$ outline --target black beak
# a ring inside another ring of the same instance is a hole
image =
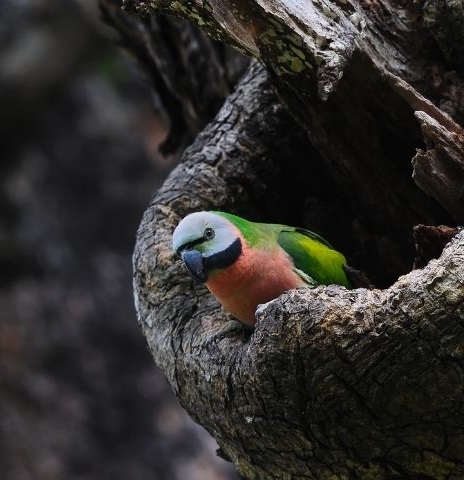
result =
[[[203,269],[203,260],[200,252],[196,250],[192,249],[193,250],[184,250],[180,252],[182,258],[189,272],[194,279],[200,282],[206,282],[206,276]]]

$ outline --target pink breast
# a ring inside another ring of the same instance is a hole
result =
[[[293,270],[293,263],[286,253],[278,246],[274,249],[263,249],[251,248],[245,245],[239,258],[233,265],[227,268],[213,273],[207,283],[207,287],[218,299],[227,311],[244,323],[251,326],[256,323],[255,312],[258,305],[269,301],[277,297],[285,291],[305,285],[303,281]]]

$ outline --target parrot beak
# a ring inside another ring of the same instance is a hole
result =
[[[196,250],[192,249],[193,250],[185,250],[180,252],[182,259],[186,266],[191,276],[197,281],[202,282],[206,282],[206,276],[203,270],[203,261],[201,253]]]

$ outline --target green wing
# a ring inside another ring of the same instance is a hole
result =
[[[338,284],[350,288],[352,287],[342,267],[346,264],[345,256],[333,249],[333,247],[320,236],[308,230],[288,227],[284,227],[278,237],[278,243],[290,256],[293,260],[296,270],[307,283],[314,283],[314,281],[320,284]]]
[[[308,230],[282,225],[250,222],[238,216],[223,212],[216,211],[215,213],[220,215],[232,222],[241,232],[251,247],[259,246],[263,247],[275,245],[275,240],[289,254],[295,264],[295,270],[305,282],[311,285],[324,284],[338,284],[350,288],[352,287],[342,268],[346,263],[345,257],[334,249],[328,242],[318,235]]]

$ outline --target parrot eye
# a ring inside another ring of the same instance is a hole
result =
[[[210,240],[214,238],[215,236],[215,232],[212,228],[208,227],[204,229],[204,239],[206,240]]]

